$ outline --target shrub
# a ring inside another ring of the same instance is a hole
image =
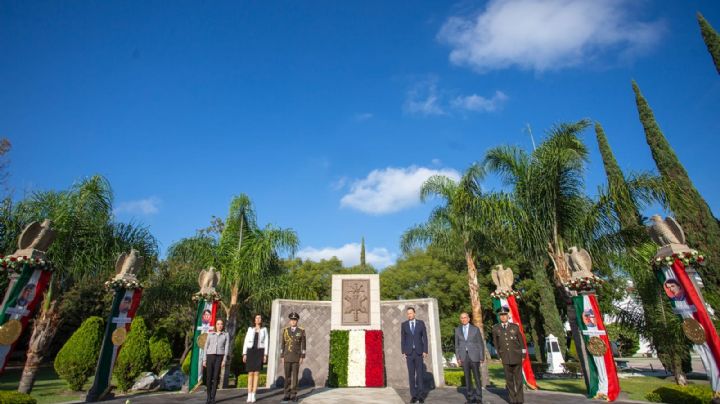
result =
[[[233,355],[231,363],[230,368],[233,373],[237,377],[243,373],[245,368],[244,364],[242,360],[242,351],[245,335],[246,333],[241,332],[237,332],[233,344]]]
[[[713,392],[708,386],[690,385],[686,386],[672,385],[668,385],[656,389],[646,395],[645,398],[651,402],[657,402],[671,404],[703,404],[710,403],[713,397]]]
[[[96,367],[103,336],[104,322],[102,318],[95,316],[86,319],[67,341],[57,355],[54,361],[54,368],[57,373],[68,385],[71,390],[76,391],[80,391],[88,379],[94,372]]]
[[[150,351],[148,339],[148,331],[143,318],[138,316],[134,318],[131,324],[131,330],[128,335],[126,340],[121,349],[114,369],[113,374],[121,391],[128,391],[132,386],[136,378],[142,373],[150,370]]]
[[[38,402],[28,394],[21,393],[16,391],[0,391],[0,404],[35,404]]]
[[[248,375],[246,374],[241,374],[237,376],[236,381],[236,387],[239,388],[247,388],[248,380]],[[259,376],[258,386],[264,386],[266,383],[267,378],[265,373],[261,373]]]
[[[190,374],[191,361],[192,355],[192,351],[191,351],[189,352],[188,352],[181,366],[182,371],[186,376]]]
[[[465,381],[464,378],[464,372],[459,370],[445,370],[444,374],[445,380],[445,384],[448,386],[459,387],[464,386]]]
[[[349,331],[341,330],[332,330],[330,337],[330,350],[329,359],[328,386],[333,387],[347,387],[349,346]]]
[[[572,338],[569,346],[567,350],[567,358],[565,359],[572,359],[576,361],[579,361],[577,353],[576,345],[574,341],[574,338]]]
[[[150,340],[149,346],[151,366],[153,372],[158,375],[169,365],[173,358],[172,348],[168,338],[164,335],[160,335],[156,336],[153,336]]]

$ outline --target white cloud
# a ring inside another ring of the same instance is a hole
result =
[[[361,122],[363,122],[372,119],[374,116],[374,114],[370,113],[356,113],[354,117],[356,121]]]
[[[298,257],[315,261],[336,257],[342,261],[345,266],[352,266],[359,265],[361,246],[359,243],[349,243],[339,247],[327,247],[319,249],[311,247],[304,248],[297,253]],[[371,249],[366,249],[366,262],[379,270],[393,264],[396,260],[397,256],[385,248],[375,248]]]
[[[638,3],[630,0],[606,0],[598,1],[576,0],[490,0],[482,12],[472,17],[452,17],[447,20],[438,34],[438,38],[451,46],[450,61],[455,64],[469,66],[480,72],[516,66],[528,70],[543,71],[575,66],[609,51],[618,51],[625,57],[632,56],[650,47],[658,41],[663,30],[663,23],[658,21],[646,22],[637,20],[631,8]]]
[[[467,96],[459,96],[452,101],[453,106],[464,110],[478,112],[493,112],[501,108],[503,104],[507,101],[508,97],[506,94],[501,91],[496,91],[494,95],[490,98],[487,98],[474,94]]]
[[[151,215],[159,212],[159,206],[162,201],[158,198],[153,196],[148,198],[130,201],[120,202],[114,210],[115,215],[123,213],[128,214]]]
[[[405,168],[395,168],[391,167],[371,171],[366,178],[354,181],[350,188],[350,192],[342,197],[340,206],[349,207],[370,214],[383,214],[396,212],[415,205],[419,203],[420,190],[424,182],[433,175],[444,175],[458,181],[461,175],[454,169],[436,169],[414,166]]]
[[[443,115],[446,113],[440,104],[440,100],[437,91],[437,86],[435,80],[430,80],[417,83],[407,92],[405,102],[403,109],[407,114],[430,115]]]

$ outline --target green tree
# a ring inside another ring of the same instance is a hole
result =
[[[437,299],[441,325],[442,346],[444,351],[453,351],[454,339],[454,329],[457,325],[460,312],[470,310],[467,301],[468,292],[467,273],[459,272],[444,262],[434,257],[428,252],[415,251],[398,260],[395,264],[384,269],[380,274],[381,298],[385,300],[397,300],[433,297]],[[491,304],[487,298],[489,292],[481,283],[480,287],[482,299],[486,305]]]
[[[60,377],[66,381],[71,390],[76,391],[80,391],[90,376],[94,373],[97,362],[103,335],[104,327],[104,322],[101,317],[93,316],[86,319],[67,341],[55,358],[54,363],[55,370]]]
[[[343,262],[336,257],[331,258],[318,261],[304,260],[297,258],[283,261],[283,265],[288,274],[291,283],[298,285],[302,285],[306,292],[308,298],[319,300],[331,300],[331,291],[332,275],[353,274],[357,274],[366,273],[371,274],[376,273],[375,269],[369,265],[359,265],[347,268],[343,266]]]
[[[482,251],[492,251],[502,255],[503,225],[507,224],[496,219],[503,217],[502,212],[514,211],[512,203],[503,194],[485,194],[481,192],[480,182],[484,175],[483,169],[477,165],[473,165],[463,175],[459,182],[442,175],[431,176],[421,187],[421,200],[425,202],[432,197],[439,197],[444,204],[433,210],[427,222],[410,228],[403,235],[401,241],[402,250],[407,254],[417,247],[432,244],[447,251],[456,251],[460,246],[467,266],[467,279],[473,324],[479,327],[482,339],[486,341],[483,323],[483,314],[479,291],[478,273],[476,262],[478,254]],[[489,380],[487,361],[481,365],[482,378],[485,383]]]
[[[683,166],[657,124],[652,110],[641,93],[637,83],[633,81],[632,85],[635,95],[639,117],[645,131],[646,139],[661,177],[668,203],[676,219],[683,228],[689,245],[708,255],[708,264],[699,268],[698,271],[702,277],[705,285],[705,299],[714,307],[718,307],[720,303],[720,266],[718,266],[718,253],[720,249],[720,226],[711,211],[707,203],[696,189]]]
[[[167,336],[163,328],[161,331],[157,333],[150,338],[149,345],[151,369],[155,374],[160,375],[167,367],[173,359],[173,354],[171,345]]]
[[[720,36],[713,28],[700,12],[697,12],[697,18],[700,28],[702,37],[711,56],[717,71],[720,75]]]
[[[360,261],[360,265],[363,267],[367,266],[366,265],[366,256],[365,241],[364,237],[362,237],[361,244]]]
[[[130,389],[139,375],[151,369],[150,348],[148,330],[144,320],[141,316],[137,316],[132,320],[130,332],[118,355],[113,374],[120,390],[124,392]]]
[[[593,257],[594,268],[610,280],[614,275],[609,264],[610,254],[622,245],[622,241],[615,233],[615,222],[606,202],[602,200],[595,201],[586,196],[584,186],[584,174],[588,159],[588,149],[578,136],[591,124],[586,119],[576,122],[557,125],[550,130],[545,140],[530,154],[520,148],[512,146],[499,146],[488,151],[485,158],[485,165],[490,172],[497,173],[506,185],[512,188],[513,199],[518,208],[515,212],[505,211],[500,213],[514,223],[512,236],[521,254],[528,262],[532,269],[534,278],[543,292],[540,296],[541,311],[545,317],[544,322],[545,333],[560,336],[565,334],[554,297],[563,301],[567,313],[575,312],[570,298],[573,294],[562,285],[570,279],[570,270],[565,259],[565,251],[573,245],[587,249]],[[575,315],[567,315],[576,344],[581,339]],[[605,288],[597,295],[606,302],[614,299],[613,288]],[[546,272],[547,268],[552,268],[552,281],[558,291],[555,296],[551,293],[552,283]]]
[[[659,286],[648,263],[653,256],[654,245],[649,239],[639,213],[640,208],[653,201],[665,202],[662,185],[655,177],[640,176],[627,180],[616,160],[601,125],[597,122],[595,126],[597,140],[603,161],[608,182],[609,195],[613,208],[619,219],[620,228],[626,235],[626,247],[621,251],[617,266],[629,274],[633,282],[633,291],[630,296],[640,302],[640,307],[631,306],[620,311],[619,316],[623,328],[636,330],[647,339],[659,354],[666,369],[674,374],[677,384],[686,385],[686,377],[683,371],[683,361],[689,354],[688,347],[678,328],[673,328],[666,319],[665,313],[673,310],[666,300],[658,299]]]
[[[113,193],[109,183],[103,177],[95,176],[80,181],[67,190],[38,192],[12,206],[10,215],[6,220],[6,235],[9,240],[1,240],[6,253],[14,251],[14,243],[23,227],[33,221],[51,220],[57,235],[47,254],[47,258],[53,262],[56,268],[33,328],[29,343],[25,365],[18,388],[20,392],[27,393],[31,391],[39,365],[48,352],[57,331],[65,321],[60,309],[65,293],[75,285],[96,278],[107,279],[113,271],[115,262],[119,254],[135,247],[145,259],[145,265],[138,275],[144,277],[157,260],[157,242],[147,228],[136,224],[129,224],[115,221],[112,212]]]
[[[8,171],[8,167],[9,163],[6,157],[9,152],[11,148],[11,144],[8,139],[4,138],[0,138],[0,190],[3,192],[2,199],[8,198],[7,180],[9,175]]]

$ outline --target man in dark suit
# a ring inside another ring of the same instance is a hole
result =
[[[409,307],[406,311],[408,320],[401,324],[401,349],[403,356],[406,360],[408,370],[410,391],[412,399],[410,403],[424,403],[423,374],[423,360],[428,356],[428,341],[426,328],[423,321],[415,319],[415,308]]]
[[[467,403],[482,403],[482,387],[479,368],[481,362],[485,360],[485,344],[481,337],[479,328],[470,323],[470,319],[468,313],[463,312],[460,316],[461,325],[456,328],[455,333],[455,353],[459,364],[463,367],[465,380]],[[475,389],[473,389],[473,376],[475,380]]]
[[[500,319],[500,323],[494,325],[492,331],[493,339],[493,343],[503,364],[507,391],[508,389],[510,404],[523,403],[523,385],[522,362],[524,355],[524,347],[519,325],[509,322],[508,309],[502,306],[498,311],[498,315]]]

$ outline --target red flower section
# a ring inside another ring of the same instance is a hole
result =
[[[383,336],[382,330],[368,330],[365,334],[366,364],[366,387],[384,387],[385,383],[384,378]]]

